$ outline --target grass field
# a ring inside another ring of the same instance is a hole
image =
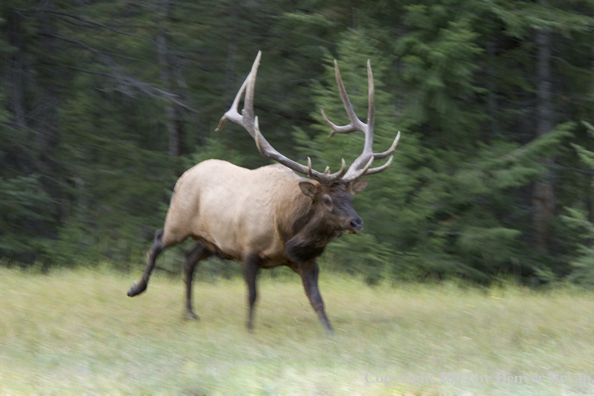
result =
[[[261,279],[254,334],[245,330],[246,289],[241,279],[195,284],[195,305],[201,321],[183,321],[183,282],[156,274],[145,294],[135,298],[125,297],[126,290],[142,270],[132,276],[106,271],[57,271],[44,275],[0,268],[0,395],[128,394],[251,395],[532,395],[594,394],[594,383],[587,383],[586,374],[594,380],[594,294],[567,289],[539,293],[512,286],[490,290],[466,289],[453,283],[437,285],[366,286],[363,282],[322,272],[320,285],[336,335],[326,336],[305,296],[297,276],[276,280],[266,276]],[[550,373],[567,376],[561,384]]]

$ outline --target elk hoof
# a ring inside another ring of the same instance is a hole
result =
[[[139,288],[135,281],[134,283],[133,281],[133,286],[128,290],[127,295],[129,297],[133,297],[141,293],[142,291],[143,290],[139,290]]]
[[[191,311],[186,311],[184,315],[184,318],[187,320],[198,320],[200,319],[198,315]]]

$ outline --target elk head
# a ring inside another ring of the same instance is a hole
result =
[[[345,134],[359,131],[365,135],[363,151],[347,170],[343,158],[340,170],[334,173],[327,167],[323,173],[312,169],[310,157],[307,166],[298,163],[284,156],[270,145],[259,130],[258,117],[254,115],[253,102],[255,81],[261,56],[260,51],[253,64],[251,71],[238,92],[229,111],[224,114],[216,130],[220,130],[228,120],[243,126],[254,139],[261,154],[265,157],[276,161],[294,171],[307,176],[312,180],[299,182],[302,193],[311,199],[317,216],[322,219],[321,223],[334,237],[344,232],[355,233],[363,228],[363,221],[353,208],[353,196],[362,192],[370,181],[361,177],[378,173],[388,168],[393,160],[392,154],[396,148],[400,137],[399,131],[390,149],[381,153],[374,153],[372,147],[375,109],[374,104],[374,88],[372,71],[369,60],[367,64],[368,78],[368,113],[367,124],[360,121],[354,111],[341,78],[337,63],[335,59],[335,74],[340,96],[350,121],[348,125],[338,126],[329,121],[322,109],[323,120],[331,127],[330,138],[335,134]],[[382,166],[371,168],[375,159],[383,159],[389,156],[388,161]],[[245,93],[244,107],[240,115],[238,107],[241,98]]]

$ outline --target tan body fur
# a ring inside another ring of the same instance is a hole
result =
[[[284,237],[290,233],[290,220],[293,212],[311,206],[311,200],[300,192],[299,182],[305,180],[282,165],[271,165],[252,170],[236,166],[225,161],[217,160],[207,160],[186,171],[177,182],[166,219],[162,240],[164,248],[179,243],[189,237],[203,241],[208,249],[226,258],[241,261],[249,254],[258,254],[261,267],[267,268],[290,264],[284,248]]]

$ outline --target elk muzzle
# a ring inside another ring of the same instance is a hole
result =
[[[346,229],[346,233],[350,234],[354,234],[362,230],[363,228],[363,221],[361,217],[357,216],[351,218],[349,222],[349,225]]]

